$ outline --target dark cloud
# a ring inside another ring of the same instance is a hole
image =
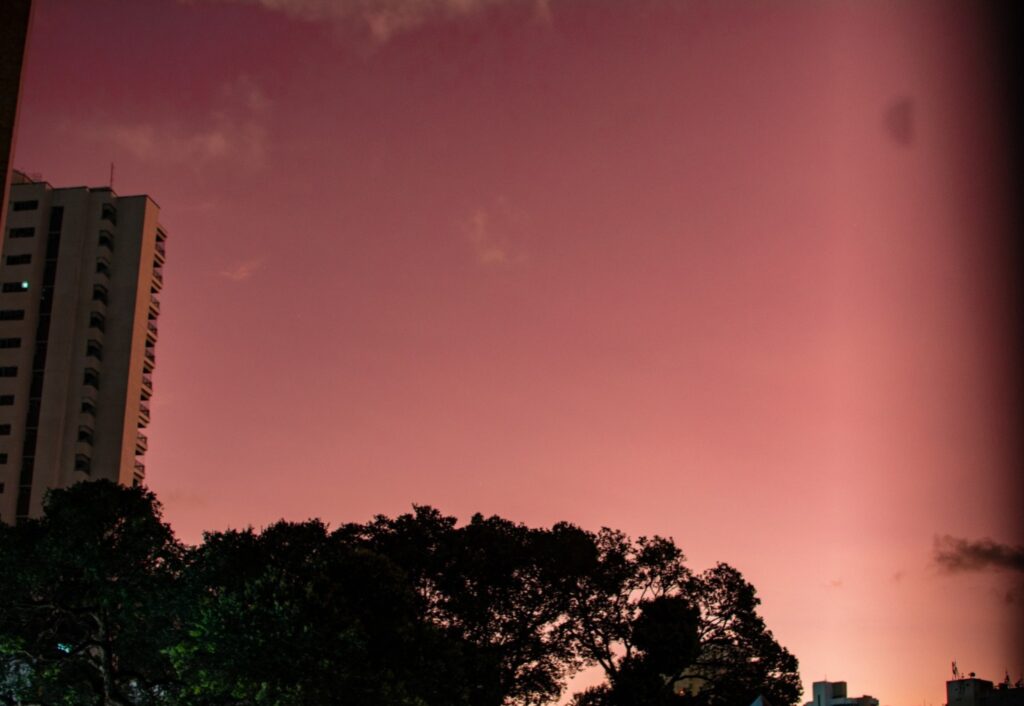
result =
[[[914,141],[915,116],[914,103],[910,98],[900,97],[889,104],[884,113],[884,126],[889,137],[897,144],[903,147],[909,147]]]
[[[1004,570],[1016,572],[1024,572],[1024,546],[1017,546],[999,543],[989,539],[971,540],[945,535],[934,539],[933,560],[944,572],[951,573],[996,570]]]

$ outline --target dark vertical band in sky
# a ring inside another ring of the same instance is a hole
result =
[[[10,181],[12,144],[17,117],[17,106],[21,83],[22,68],[31,11],[31,0],[5,0],[0,6],[0,173],[3,179],[2,190],[0,197],[0,245],[3,241],[3,227],[6,215]]]
[[[1024,65],[1021,54],[1021,10],[1013,3],[1004,3],[993,0],[984,5],[998,93],[995,97],[1002,114],[1003,139],[1006,215],[1007,219],[999,242],[1002,270],[992,274],[1002,279],[1005,295],[1007,342],[1015,351],[1017,361],[1024,350],[1021,328],[1023,321],[1021,277],[1024,273],[1024,246],[1021,242],[1021,235],[1024,230],[1024,201],[1019,197],[1024,183],[1024,134],[1020,131],[1024,121]],[[1024,438],[1017,436],[1015,456],[1018,461],[1016,473],[1005,481],[1016,491],[1008,495],[1021,522],[1018,528],[1018,540],[1024,540],[1024,517],[1019,514],[1019,500],[1024,494],[1024,479],[1021,472],[1024,468]],[[1020,375],[1007,370],[1007,382],[1019,428],[1024,427],[1024,385]]]
[[[999,241],[1002,270],[993,274],[1002,279],[1007,346],[1013,352],[1005,359],[1019,361],[1024,353],[1024,291],[1020,280],[1024,275],[1024,244],[1020,241],[1024,230],[1024,201],[1021,196],[1024,185],[1024,136],[1020,127],[1024,124],[1024,60],[1022,56],[1022,18],[1024,14],[1018,4],[990,0],[984,6],[996,72],[997,100],[1003,116],[1003,142],[1006,166],[1004,191],[1007,207],[1007,220]],[[1003,480],[1006,486],[1007,516],[1017,518],[1015,543],[1019,546],[1024,544],[1024,514],[1020,511],[1024,488],[1024,436],[1018,433],[1013,441],[1015,447],[1009,450],[1015,463],[1009,466],[1010,475]],[[1024,429],[1024,379],[1018,365],[1006,371],[1007,398],[1015,429]],[[1024,654],[1024,605],[1014,612],[1017,624],[1009,626],[1007,632],[1013,642],[1009,654],[1017,655]]]

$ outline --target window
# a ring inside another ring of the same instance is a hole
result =
[[[102,360],[103,348],[102,344],[98,341],[94,340],[89,340],[87,343],[86,355],[93,357],[99,360]]]
[[[101,301],[104,305],[108,303],[108,289],[102,285],[96,284],[98,285],[94,285],[92,299],[95,301]]]
[[[96,266],[96,273],[106,275],[108,278],[111,274],[111,270],[109,260],[108,262],[105,258],[97,259]]]
[[[12,394],[5,394],[0,396],[0,406],[10,406],[14,404],[15,396]]]
[[[13,310],[0,310],[0,320],[24,320],[25,316],[25,310],[15,309]]]
[[[78,441],[90,444],[92,444],[94,439],[94,433],[92,428],[84,426],[80,426],[78,430]]]
[[[91,460],[87,455],[81,454],[76,454],[75,461],[75,470],[87,473],[91,472]]]
[[[112,204],[104,203],[101,209],[101,218],[110,222],[116,225],[117,221],[117,210]]]
[[[0,338],[0,349],[21,348],[22,339],[18,337],[12,337],[10,338]]]
[[[13,202],[12,207],[12,211],[22,211],[37,210],[39,204],[38,200],[23,200]]]
[[[113,235],[111,232],[105,230],[101,230],[99,234],[99,245],[113,251],[114,244]]]
[[[6,264],[10,266],[17,265],[27,264],[31,263],[32,256],[30,252],[25,254],[11,255],[6,257]]]
[[[4,366],[0,368],[0,377],[16,377],[18,370],[17,366]]]
[[[12,238],[27,238],[34,237],[35,231],[35,227],[21,227],[19,228],[11,228],[8,235]]]
[[[92,368],[88,368],[84,371],[83,384],[98,388],[99,386],[99,372]]]
[[[17,292],[26,292],[29,288],[29,281],[24,281],[6,282],[2,283],[2,292],[6,293]]]
[[[105,330],[105,316],[100,312],[94,312],[96,311],[90,313],[89,327],[98,329],[101,332]]]
[[[95,401],[90,398],[84,398],[81,405],[81,412],[96,416],[96,410]]]
[[[0,424],[0,435],[11,435],[11,424]]]
[[[0,453],[0,464],[7,464],[8,462],[8,454],[6,453]]]

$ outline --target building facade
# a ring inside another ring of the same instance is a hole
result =
[[[40,515],[46,490],[92,479],[107,479],[124,484],[141,484],[145,476],[144,457],[148,442],[143,430],[148,425],[165,249],[167,236],[159,224],[159,206],[147,196],[118,197],[110,188],[58,188],[14,174],[0,272],[0,520],[9,522]]]
[[[972,672],[969,676],[957,678],[946,682],[947,701],[946,706],[1024,706],[1024,680],[1019,680],[1015,683],[1011,683],[1008,673],[1002,683],[995,684],[991,681],[977,678]]]
[[[846,682],[836,682],[822,681],[813,683],[812,688],[813,700],[804,706],[879,706],[879,700],[869,695],[854,697],[848,697]]]

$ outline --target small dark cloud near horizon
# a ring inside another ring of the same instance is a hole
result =
[[[1002,570],[1016,572],[1024,572],[1024,546],[999,543],[990,539],[972,540],[945,535],[935,537],[933,552],[933,560],[945,573],[957,573]]]
[[[902,96],[893,100],[885,109],[883,122],[887,134],[896,144],[902,147],[909,147],[913,144],[915,133],[915,107],[914,102],[910,97]]]

